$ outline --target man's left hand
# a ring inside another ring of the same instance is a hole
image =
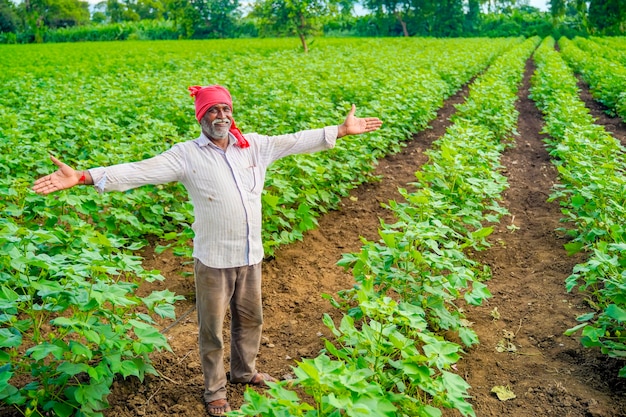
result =
[[[362,118],[355,117],[356,106],[353,104],[343,124],[339,125],[338,130],[338,138],[348,135],[356,135],[374,131],[378,129],[382,126],[382,121],[378,118],[374,117]]]

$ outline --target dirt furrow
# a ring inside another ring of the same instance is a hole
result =
[[[474,322],[481,344],[471,349],[459,364],[459,369],[472,387],[470,391],[477,416],[485,417],[506,416],[526,417],[547,416],[626,416],[625,385],[616,376],[620,365],[595,351],[583,349],[575,338],[564,336],[563,332],[576,324],[575,317],[589,310],[582,295],[565,293],[564,279],[571,274],[573,266],[583,259],[583,255],[568,257],[562,245],[567,242],[562,234],[556,232],[561,216],[558,202],[546,202],[552,186],[557,180],[557,175],[542,141],[542,121],[540,113],[528,96],[529,78],[535,68],[529,60],[517,108],[520,113],[517,139],[514,147],[505,152],[502,160],[510,186],[503,197],[512,216],[503,220],[491,238],[492,248],[475,256],[493,269],[493,277],[487,285],[494,296],[484,306],[468,309],[468,319]],[[491,390],[496,386],[508,387],[517,398],[501,402]],[[459,415],[451,411],[448,415]]]
[[[578,86],[581,91],[580,95],[582,100],[584,101],[592,116],[596,119],[596,123],[601,125],[618,140],[619,140],[622,146],[626,146],[626,125],[622,119],[618,117],[612,117],[608,115],[606,106],[594,100],[587,84],[579,78]]]

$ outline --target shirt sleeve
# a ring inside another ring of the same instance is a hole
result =
[[[88,170],[92,177],[94,185],[99,192],[118,191],[124,191],[146,185],[150,184],[154,185],[167,183],[181,180],[184,174],[184,158],[179,146],[174,146],[173,148],[159,155],[145,160],[103,167],[93,168]]]
[[[264,158],[265,166],[276,160],[294,154],[311,153],[333,148],[335,145],[338,133],[338,126],[328,126],[320,129],[306,130],[290,134],[271,136],[267,136],[252,134],[259,145],[261,157]]]

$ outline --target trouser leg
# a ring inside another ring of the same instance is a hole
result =
[[[256,360],[258,353],[261,339],[263,319],[261,288],[261,263],[240,269],[237,279],[237,287],[230,304],[232,321],[231,322],[231,382],[249,382],[256,373]]]
[[[226,397],[226,376],[223,359],[223,324],[227,306],[231,307],[231,380],[235,382],[248,382],[256,372],[255,366],[262,332],[261,263],[251,266],[221,269],[210,268],[195,259],[196,302],[199,326],[199,347],[205,385],[204,399],[208,402]]]
[[[228,278],[228,270],[209,268],[196,259],[195,266],[196,306],[198,315],[199,331],[199,350],[205,385],[204,400],[208,402],[218,399],[226,398],[226,384],[227,380],[223,360],[223,323],[227,308],[234,289],[234,280]]]

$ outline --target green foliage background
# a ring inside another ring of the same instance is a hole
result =
[[[90,4],[83,0],[0,0],[0,43],[65,42],[107,40],[140,40],[272,37],[292,36],[299,37],[305,51],[311,38],[323,36],[391,36],[472,37],[551,36],[555,38],[596,35],[624,35],[626,28],[626,9],[620,0],[547,0],[548,11],[542,11],[525,3],[506,0],[427,0],[416,2],[408,0],[257,0],[250,2],[235,0],[110,0]]]

